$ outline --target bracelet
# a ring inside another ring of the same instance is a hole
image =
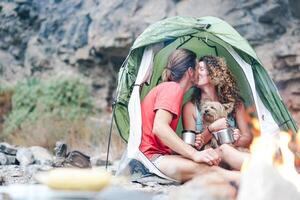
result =
[[[207,129],[210,134],[212,134],[212,132],[209,128],[209,126],[207,126]]]

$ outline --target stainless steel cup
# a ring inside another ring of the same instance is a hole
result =
[[[234,142],[233,131],[233,129],[231,128],[225,128],[227,129],[223,129],[219,131],[213,133],[213,134],[217,141],[219,145],[224,144],[230,144]]]
[[[196,132],[192,130],[183,130],[182,133],[182,138],[184,142],[193,146],[195,146]]]

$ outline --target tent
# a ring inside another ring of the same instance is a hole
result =
[[[125,160],[136,159],[140,161],[153,173],[164,178],[168,178],[163,174],[139,151],[139,147],[141,140],[141,113],[140,102],[151,89],[161,82],[161,75],[163,70],[166,65],[168,56],[177,48],[186,48],[196,53],[198,58],[204,55],[213,55],[220,56],[225,58],[231,71],[235,77],[243,99],[245,100],[246,107],[254,105],[261,130],[261,134],[274,134],[278,133],[280,129],[291,130],[296,134],[298,128],[295,123],[283,102],[276,87],[254,51],[249,44],[234,28],[224,21],[218,18],[212,17],[205,17],[197,18],[176,16],[159,21],[149,26],[135,41],[130,51],[119,72],[118,83],[115,106],[113,115],[120,135],[128,144]],[[189,99],[191,92],[189,91],[185,96],[185,102]],[[179,122],[178,135],[181,128]],[[122,163],[127,163],[123,159]]]

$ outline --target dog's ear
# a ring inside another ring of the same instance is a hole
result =
[[[234,103],[232,102],[224,104],[223,105],[224,107],[227,114],[227,115],[233,111],[234,107]]]
[[[222,80],[221,79],[220,77],[211,77],[211,81],[214,86],[219,86],[220,85]]]

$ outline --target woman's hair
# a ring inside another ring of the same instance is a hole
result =
[[[241,98],[239,94],[239,90],[236,82],[226,63],[225,59],[220,57],[214,56],[204,56],[200,58],[200,61],[203,61],[206,65],[210,79],[211,79],[213,85],[215,85],[216,90],[220,103],[234,103],[234,105],[236,105],[241,102]],[[197,107],[199,105],[201,96],[201,92],[198,88],[194,93],[192,98],[192,102],[196,103]]]
[[[182,78],[187,70],[188,70],[190,66],[191,68],[195,69],[196,63],[197,65],[196,55],[195,53],[189,50],[181,48],[176,50],[169,56],[167,65],[162,74],[162,80],[165,81],[172,81],[179,82]]]

